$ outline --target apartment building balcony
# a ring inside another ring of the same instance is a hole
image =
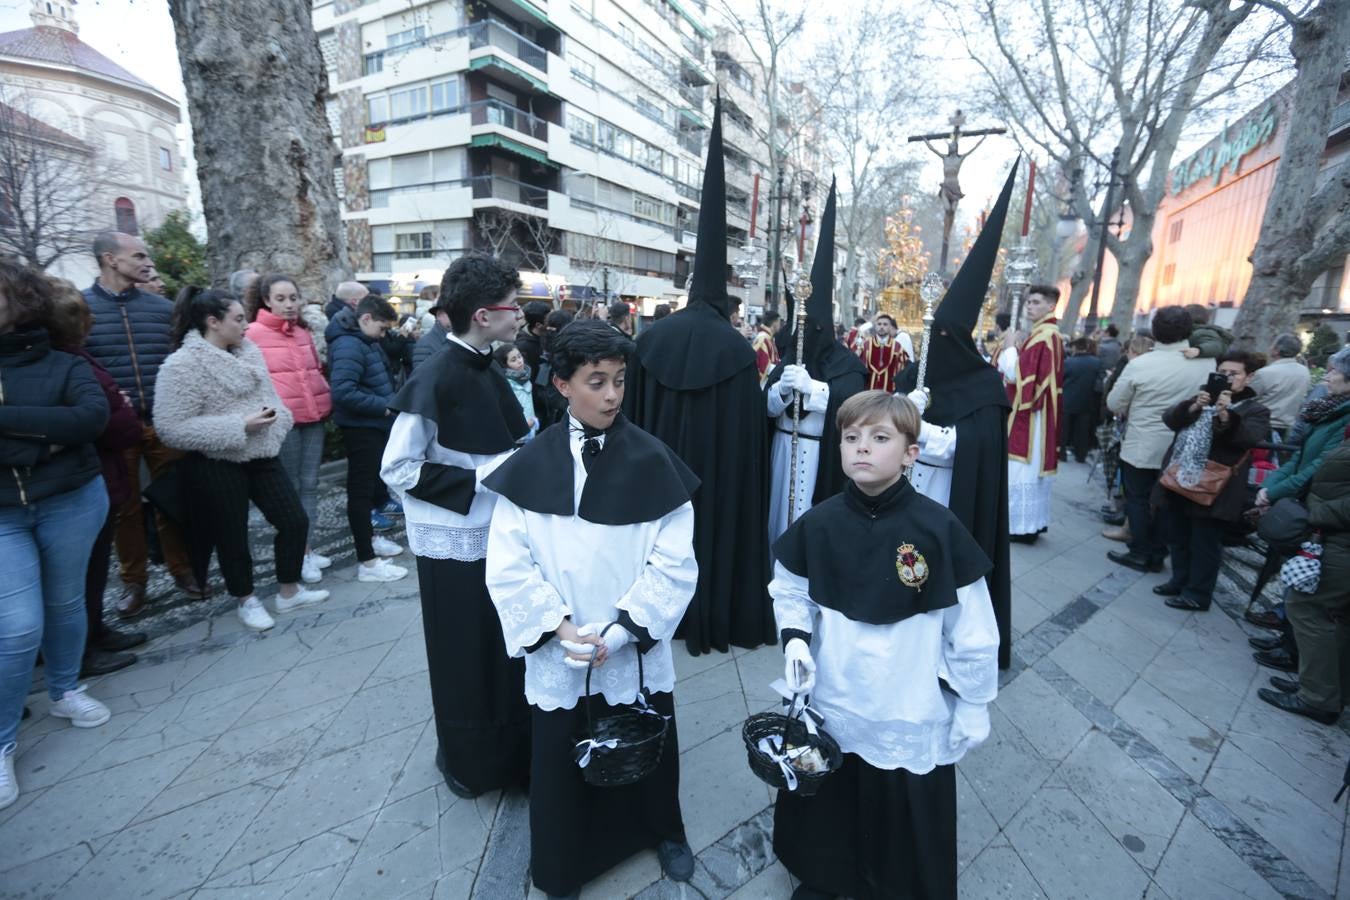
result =
[[[470,121],[474,135],[489,130],[500,130],[527,137],[546,145],[548,140],[548,121],[542,118],[498,100],[492,99],[469,103],[464,109],[470,114]]]
[[[683,53],[680,58],[680,73],[682,81],[686,84],[698,86],[704,86],[713,83],[714,77],[712,73],[700,59]]]
[[[470,59],[469,70],[482,70],[514,87],[547,93],[548,51],[543,47],[529,40],[500,22],[488,20],[466,26],[465,31],[469,39]]]
[[[524,213],[547,217],[549,203],[549,187],[499,175],[483,175],[465,179],[471,187],[475,210],[504,205]]]

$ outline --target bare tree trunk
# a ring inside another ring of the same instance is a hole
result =
[[[1300,308],[1314,281],[1332,261],[1350,252],[1350,229],[1345,226],[1350,213],[1346,203],[1350,164],[1342,163],[1339,171],[1318,188],[1319,173],[1350,36],[1350,0],[1323,0],[1310,13],[1294,21],[1291,47],[1297,70],[1286,127],[1288,132],[1256,247],[1252,253],[1253,275],[1233,328],[1236,334],[1253,336],[1256,347],[1264,347],[1280,333],[1293,331],[1298,321]]]
[[[1114,294],[1115,300],[1110,312],[1110,318],[1123,335],[1132,332],[1137,300],[1140,289],[1143,269],[1152,252],[1152,240],[1138,240],[1124,242],[1116,255],[1117,267],[1117,277]],[[1148,223],[1151,230],[1152,215]]]
[[[350,276],[334,181],[336,153],[324,107],[327,79],[308,0],[169,0],[187,95],[207,227],[209,267],[217,284],[238,268],[280,271],[295,276],[304,295],[325,298],[337,281]]]
[[[1060,324],[1060,331],[1066,335],[1072,335],[1077,327],[1080,316],[1080,309],[1092,284],[1091,278],[1084,275],[1071,282],[1071,288],[1065,314]]]

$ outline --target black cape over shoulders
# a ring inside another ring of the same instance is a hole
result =
[[[569,422],[564,421],[546,428],[483,481],[485,486],[526,510],[541,514],[579,517],[595,524],[621,526],[659,520],[692,499],[700,481],[665,444],[631,424],[621,414],[606,432],[604,447],[589,466],[579,505],[575,503],[574,465],[571,450]]]

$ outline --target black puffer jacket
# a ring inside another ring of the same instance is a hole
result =
[[[86,342],[86,349],[113,377],[130,398],[142,420],[149,421],[153,407],[154,387],[159,368],[172,350],[169,334],[174,304],[164,297],[140,291],[134,287],[120,294],[112,294],[96,282],[83,293],[93,317],[93,326]]]
[[[52,349],[45,328],[32,328],[0,335],[0,466],[4,466],[0,483],[0,508],[24,505],[79,488],[102,474],[94,444],[108,423],[109,411],[107,399],[89,364],[79,357]]]

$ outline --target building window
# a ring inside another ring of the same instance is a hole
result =
[[[367,98],[367,123],[372,125],[387,122],[389,118],[389,99],[387,95]]]
[[[384,56],[383,51],[364,55],[363,62],[363,75],[370,75],[379,73],[383,71],[383,62]]]
[[[432,247],[432,235],[430,231],[400,233],[395,235],[395,253],[402,253],[416,252],[420,253],[430,251]]]
[[[1163,286],[1167,287],[1173,285],[1176,267],[1176,263],[1170,263],[1165,266],[1163,273]]]
[[[159,162],[161,170],[168,172],[173,171],[172,157],[172,153],[170,149],[162,146],[159,149]]]
[[[1179,241],[1181,237],[1183,228],[1184,220],[1178,219],[1171,224],[1169,232],[1168,243],[1175,243]]]
[[[591,86],[595,86],[595,68],[592,62],[580,60],[575,58],[571,60],[571,65],[573,77],[578,81]]]
[[[426,31],[425,26],[420,26],[387,35],[387,47],[390,49],[416,43],[425,39],[426,35]]]
[[[455,109],[459,106],[459,84],[457,78],[434,83],[430,86],[431,104],[431,112],[442,112]]]
[[[389,98],[389,110],[391,120],[397,120],[412,118],[425,115],[427,111],[427,91],[422,85],[414,88],[390,93]]]
[[[595,121],[575,111],[568,109],[567,118],[568,129],[574,141],[589,146],[595,143]]]
[[[137,235],[139,231],[135,207],[133,201],[125,197],[119,197],[114,202],[116,227],[118,231],[126,234]]]

